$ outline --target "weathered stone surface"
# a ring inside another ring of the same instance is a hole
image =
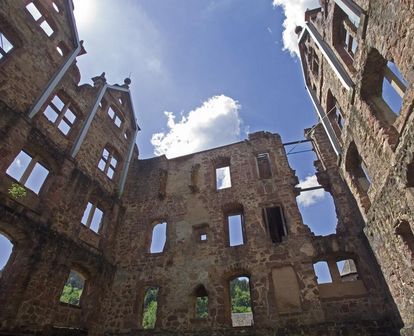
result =
[[[79,71],[73,63],[54,89],[46,104],[30,119],[28,112],[75,47],[70,0],[55,0],[59,13],[54,10],[50,1],[40,0],[35,3],[57,32],[49,39],[27,12],[23,3],[7,0],[0,7],[0,25],[15,47],[0,63],[0,232],[8,237],[14,245],[12,254],[0,277],[0,334],[65,335],[348,335],[398,335],[401,324],[399,313],[408,327],[412,317],[412,261],[404,235],[413,218],[412,154],[413,150],[412,116],[406,106],[394,126],[383,129],[384,121],[374,117],[372,107],[363,96],[363,83],[371,84],[374,71],[364,71],[362,64],[368,61],[368,45],[373,45],[387,58],[392,57],[411,84],[413,73],[407,52],[412,50],[408,28],[413,7],[406,2],[397,5],[366,1],[359,3],[369,17],[366,38],[360,43],[355,64],[344,63],[357,84],[350,95],[320,55],[319,69],[325,76],[313,79],[323,106],[328,86],[346,112],[344,131],[336,130],[345,158],[352,139],[372,172],[373,182],[368,194],[361,197],[342,160],[336,156],[321,125],[306,134],[313,142],[319,160],[315,162],[318,180],[334,199],[338,220],[337,233],[329,236],[315,236],[302,220],[296,200],[298,179],[290,167],[279,135],[258,131],[241,142],[169,160],[165,156],[140,161],[133,136],[137,128],[127,91],[130,82],[107,88],[104,74],[93,78],[93,85],[79,85]],[[25,197],[14,199],[7,191],[14,179],[5,172],[21,149],[37,158],[50,172],[38,195],[28,189]],[[254,326],[232,328],[229,280],[237,276],[249,276]],[[76,115],[76,121],[66,137],[42,113],[54,94],[59,94]],[[327,261],[331,268],[344,259],[355,260],[357,274],[354,281],[343,281],[337,268],[332,269],[333,284],[318,285],[313,266],[317,261]],[[80,306],[60,303],[59,298],[69,273],[74,268],[86,278]],[[149,286],[159,287],[157,318],[154,330],[142,330],[144,293]],[[227,216],[243,213],[244,245],[230,246]],[[104,212],[99,232],[95,232],[81,223],[88,201]],[[162,253],[149,253],[154,224],[167,222],[167,240]],[[278,206],[285,225],[278,238],[266,223],[263,209]],[[117,162],[113,179],[109,178],[98,167],[104,147],[116,154]],[[208,318],[195,318],[195,291],[201,284],[208,295]],[[381,44],[388,26],[379,19],[391,9],[402,13],[398,20],[392,19],[398,37],[388,36],[384,45],[393,44],[388,49]],[[230,166],[231,188],[216,190],[215,167]],[[325,37],[332,33],[327,27],[333,19],[333,2],[328,7],[326,20],[315,10],[315,24]],[[260,175],[256,156],[268,152],[270,174]],[[107,112],[111,105],[123,120],[121,127],[116,126]],[[122,171],[129,165],[125,188],[122,195]],[[64,58],[56,52],[56,45],[66,45]],[[384,35],[380,37],[368,32],[377,27]],[[406,93],[406,104],[412,100],[411,86]],[[129,163],[129,148],[134,151]],[[383,274],[391,290],[390,296]]]

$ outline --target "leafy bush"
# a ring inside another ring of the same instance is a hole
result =
[[[27,195],[26,189],[18,183],[12,183],[9,189],[8,190],[9,195],[13,198],[16,199],[24,197]]]

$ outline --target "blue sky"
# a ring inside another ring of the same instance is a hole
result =
[[[80,37],[88,54],[79,57],[78,62],[82,75],[81,83],[91,83],[91,78],[105,71],[109,83],[123,83],[124,78],[130,76],[132,80],[131,89],[138,122],[142,130],[137,136],[141,159],[163,154],[172,157],[241,140],[247,137],[247,133],[262,130],[279,133],[285,142],[303,139],[303,130],[315,124],[317,119],[305,88],[298,59],[287,50],[283,50],[284,43],[292,48],[295,44],[290,30],[283,41],[284,20],[287,27],[295,27],[294,19],[285,21],[284,9],[293,18],[302,18],[304,9],[316,0],[275,0],[286,7],[274,7],[271,0],[176,0],[172,1],[132,0],[114,1],[106,0],[75,0],[75,13]],[[313,197],[320,202],[301,207],[306,223],[311,224],[314,231],[320,234],[333,232],[336,221],[330,199],[320,192]],[[313,161],[315,156],[306,153],[288,156],[301,181],[314,174]],[[7,252],[4,243],[0,243],[0,267],[4,264]],[[296,149],[301,150],[308,148],[304,145]]]

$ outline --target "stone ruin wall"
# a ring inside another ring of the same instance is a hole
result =
[[[343,114],[345,121],[343,129],[339,129],[330,115],[329,118],[341,148],[341,154],[336,164],[339,169],[341,178],[346,182],[357,203],[366,224],[364,230],[383,274],[409,334],[414,322],[414,278],[413,259],[414,255],[412,238],[414,213],[413,202],[413,121],[414,81],[413,58],[414,44],[412,34],[414,26],[414,9],[412,1],[354,1],[363,9],[363,16],[357,34],[358,47],[352,62],[342,56],[335,42],[335,22],[338,18],[335,3],[331,1],[321,1],[321,5],[326,11],[309,15],[311,21],[355,84],[351,91],[347,91],[320,51],[312,40],[305,42],[317,50],[320,62],[320,70],[317,76],[310,71],[306,72],[310,82],[315,84],[317,99],[327,114],[329,108],[329,91],[334,96]],[[383,70],[388,60],[393,61],[408,84],[403,97],[402,107],[397,116],[387,111],[378,104],[382,89],[377,86],[383,81]],[[363,159],[371,182],[368,192],[364,192],[360,187],[352,171],[352,165],[358,155]]]

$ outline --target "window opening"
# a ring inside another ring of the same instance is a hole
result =
[[[154,329],[156,324],[157,315],[158,301],[159,287],[150,287],[145,290],[143,308],[143,312],[142,327],[145,329]]]
[[[26,7],[26,8],[36,22],[42,29],[49,38],[54,32],[52,28],[46,19],[41,13],[34,3],[30,2]]]
[[[94,204],[90,202],[89,201],[85,209],[81,222],[83,224],[87,227],[89,228],[96,233],[99,233],[101,226],[103,215],[103,211],[100,209]]]
[[[198,318],[203,319],[208,317],[208,294],[204,286],[202,285],[201,285],[195,290],[196,300],[195,314],[196,318]]]
[[[81,299],[85,286],[85,278],[79,273],[73,270],[71,270],[67,280],[65,284],[60,298],[60,302],[66,303],[72,305],[80,306]]]
[[[346,259],[348,260],[341,260],[336,262],[337,267],[342,281],[345,282],[354,281],[359,279],[359,275],[354,260],[350,259]]]
[[[240,276],[235,278],[230,281],[230,288],[231,310],[231,314],[232,326],[234,327],[253,326],[253,317],[251,300],[250,285],[250,281],[248,277],[244,276]]]
[[[53,3],[52,1],[52,6],[57,13],[61,12],[60,11],[59,8],[54,1]]]
[[[104,148],[98,166],[99,169],[103,172],[111,179],[113,179],[118,162],[117,158],[116,158],[111,150],[107,148]]]
[[[65,104],[59,96],[55,95],[46,108],[44,112],[45,117],[52,123],[65,135],[67,135],[73,126],[76,120],[76,116],[70,108],[70,103]]]
[[[117,114],[111,106],[108,109],[108,115],[110,118],[118,128],[120,128],[122,124],[122,120],[118,113]]]
[[[282,209],[279,207],[273,207],[269,208],[264,208],[263,211],[264,219],[269,231],[270,237],[273,243],[280,243],[287,234],[286,225]]]
[[[259,178],[263,179],[267,179],[272,177],[272,174],[270,165],[269,154],[267,153],[261,153],[257,155],[257,162],[259,174]]]
[[[225,167],[220,167],[216,168],[216,189],[219,190],[229,188],[231,187],[231,183],[230,166],[223,166]]]
[[[355,179],[358,185],[364,193],[367,193],[370,187],[371,183],[371,179],[368,173],[367,167],[366,166],[358,152],[355,143],[351,143],[348,150],[347,156],[346,169],[350,173],[352,178]]]
[[[233,215],[229,215],[227,218],[228,221],[229,239],[230,246],[235,246],[244,245],[243,222],[244,219],[242,214],[235,214]]]
[[[317,145],[314,146],[312,141],[306,140],[299,140],[303,142],[295,142],[285,145],[289,165],[295,172],[299,180],[299,184],[295,187],[309,191],[301,191],[299,195],[296,199],[304,224],[308,226],[315,235],[328,235],[336,232],[337,220],[336,210],[332,195],[321,187],[316,176],[315,164],[319,172],[325,169],[317,154],[318,150]],[[322,221],[320,213],[325,214]]]
[[[401,108],[403,104],[403,98],[407,88],[408,84],[402,75],[399,70],[393,62],[388,61],[385,67],[384,72],[384,77],[382,87],[382,97],[386,104],[387,104],[394,114],[399,115]]]
[[[28,154],[22,150],[16,157],[12,163],[6,171],[7,174],[16,180],[22,185],[26,187],[34,192],[38,194],[46,179],[50,171],[42,165],[39,161],[38,156],[32,157]]]
[[[8,262],[12,253],[13,248],[13,244],[12,243],[7,237],[0,233],[0,252],[1,250],[0,257],[0,278],[2,277],[4,269]]]
[[[56,49],[60,56],[63,56],[64,54],[62,49],[58,46],[57,45]]]
[[[317,283],[320,284],[328,283],[332,283],[332,279],[328,264],[326,261],[320,261],[318,262],[313,264],[313,266],[317,279]]]
[[[7,53],[8,53],[13,49],[13,45],[12,44],[1,31],[0,34],[0,60],[4,57],[5,57]]]
[[[410,255],[409,258],[412,259],[414,258],[414,235],[409,223],[406,221],[401,221],[396,227],[395,232],[401,239]]]
[[[207,241],[207,234],[201,234],[200,236],[200,240],[203,241]]]
[[[160,253],[164,251],[166,240],[167,228],[167,224],[166,222],[162,222],[155,225],[152,232],[152,236],[150,249],[150,253]]]
[[[412,162],[407,165],[406,175],[407,181],[407,187],[412,188],[414,187],[414,159]]]

